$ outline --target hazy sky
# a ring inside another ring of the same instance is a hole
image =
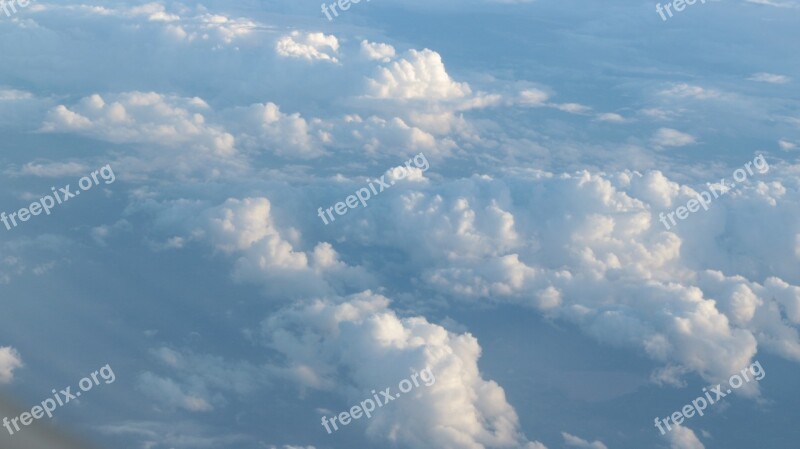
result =
[[[83,394],[14,434],[0,426],[0,448],[29,449],[45,425],[102,449],[643,449],[796,449],[800,443],[800,334],[800,58],[800,2],[793,0],[726,0],[673,5],[663,21],[655,3],[632,0],[364,0],[345,9],[307,0],[34,2],[0,6],[0,351],[0,418],[18,418],[68,386]],[[428,369],[432,379],[344,426],[340,414]],[[727,396],[662,434],[654,420],[664,420],[716,388]],[[745,369],[750,379],[734,389],[728,382]],[[322,419],[339,418],[338,430],[328,433]]]

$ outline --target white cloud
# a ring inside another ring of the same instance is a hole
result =
[[[588,106],[576,103],[564,103],[562,104],[553,104],[552,106],[559,110],[570,113],[575,114],[584,114],[590,111],[592,108]]]
[[[606,445],[599,441],[589,442],[576,436],[570,434],[562,431],[562,436],[564,439],[566,445],[582,449],[608,449]]]
[[[670,128],[659,128],[652,139],[653,145],[664,147],[679,147],[689,145],[695,143],[695,139],[692,135]]]
[[[776,84],[786,84],[792,80],[788,76],[761,72],[762,73],[757,73],[748,78],[748,80],[767,83]]]
[[[705,447],[699,439],[691,429],[679,425],[673,426],[672,431],[668,432],[667,437],[670,443],[670,449],[705,449]]]
[[[381,43],[372,43],[366,40],[362,40],[361,45],[361,53],[370,60],[378,60],[387,63],[396,56],[395,48],[389,44]]]
[[[701,100],[720,98],[724,95],[720,92],[713,89],[708,89],[698,86],[685,83],[677,83],[666,89],[659,92],[662,96],[682,98],[691,98]]]
[[[0,89],[0,101],[12,101],[29,100],[35,97],[30,92],[14,89]]]
[[[329,243],[319,243],[309,252],[298,251],[288,239],[299,241],[299,231],[293,228],[280,230],[273,220],[271,202],[266,198],[246,198],[241,200],[229,199],[224,204],[203,212],[205,221],[199,224],[217,249],[237,257],[234,273],[236,280],[260,283],[270,292],[280,292],[281,297],[300,297],[334,292],[340,284],[361,287],[372,284],[370,278],[360,267],[351,267],[339,260],[339,256]]]
[[[6,384],[11,382],[14,377],[14,371],[19,368],[23,367],[22,359],[17,351],[11,347],[0,347],[0,384]]]
[[[266,150],[283,157],[292,158],[309,159],[321,156],[325,153],[322,148],[326,133],[320,130],[314,131],[313,126],[298,113],[289,114],[281,112],[280,107],[272,102],[263,104],[254,104],[246,108],[237,108],[227,114],[228,121],[237,131],[237,140],[252,151],[261,151]]]
[[[615,123],[623,123],[627,121],[622,115],[615,113],[603,113],[598,115],[597,119],[600,121]]]
[[[788,151],[793,150],[797,148],[797,144],[793,142],[783,139],[782,139],[778,141],[779,148],[784,151]]]
[[[334,63],[338,63],[337,54],[338,56],[339,44],[338,39],[333,35],[326,35],[320,32],[316,32],[302,33],[298,31],[294,31],[289,35],[283,36],[277,41],[276,50],[279,55],[286,57],[305,59],[311,61],[320,60]]]
[[[525,105],[535,107],[545,106],[547,101],[550,96],[547,92],[539,89],[532,88],[530,89],[526,89],[520,92],[519,97],[519,103]]]
[[[394,62],[388,67],[381,68],[375,78],[368,80],[368,95],[376,98],[393,99],[421,99],[440,100],[457,99],[465,97],[471,94],[471,89],[467,83],[458,83],[452,80],[446,71],[442,58],[438,53],[427,49],[420,51],[410,50],[407,58]]]
[[[182,98],[166,96],[153,92],[130,92],[104,98],[98,94],[83,98],[72,110],[62,104],[51,110],[43,126],[43,131],[54,132],[73,131],[120,143],[138,142],[160,144],[174,147],[190,145],[197,149],[209,151],[221,156],[234,154],[234,138],[219,127],[207,124],[202,112],[208,109],[208,105],[199,98]]]
[[[389,307],[389,299],[369,292],[334,300],[319,300],[286,308],[266,319],[262,326],[262,335],[269,347],[278,351],[286,358],[286,375],[305,388],[324,389],[344,393],[344,401],[355,404],[364,399],[364,392],[394,386],[414,372],[430,368],[435,380],[429,387],[422,384],[410,394],[400,397],[378,410],[364,424],[368,437],[383,443],[393,442],[411,448],[447,447],[457,449],[496,447],[542,447],[538,444],[530,445],[520,431],[516,413],[506,400],[503,389],[494,382],[483,379],[478,369],[480,350],[477,340],[469,334],[455,334],[420,317],[399,318]]]
[[[21,175],[43,177],[83,176],[88,174],[90,170],[87,165],[76,162],[28,162],[17,172]]]

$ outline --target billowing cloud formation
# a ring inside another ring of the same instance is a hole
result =
[[[268,291],[279,293],[284,296],[327,294],[336,291],[338,285],[366,286],[371,283],[363,269],[349,266],[340,260],[337,253],[329,243],[319,243],[308,253],[296,250],[290,241],[299,242],[300,236],[296,229],[290,228],[281,232],[273,221],[270,201],[266,198],[247,198],[242,200],[230,199],[223,204],[206,212],[208,220],[205,225],[210,240],[217,249],[237,257],[235,275],[237,279],[264,284]]]
[[[281,353],[285,359],[286,377],[296,380],[303,388],[322,389],[335,389],[346,392],[347,400],[354,403],[370,396],[370,391],[394,385],[414,372],[429,368],[435,377],[430,386],[418,388],[381,408],[365,423],[368,436],[381,441],[392,441],[405,447],[416,448],[444,447],[470,449],[524,446],[528,443],[520,432],[516,413],[506,400],[503,389],[494,382],[481,378],[477,363],[480,356],[480,345],[471,334],[455,334],[420,317],[399,318],[389,307],[388,298],[367,291],[337,301],[319,300],[287,308],[269,317],[262,325],[262,334],[267,345]]]
[[[369,95],[377,98],[396,99],[428,99],[433,100],[456,99],[464,97],[470,94],[471,90],[468,84],[454,82],[447,73],[441,57],[438,53],[427,49],[420,51],[410,50],[407,58],[399,60],[380,70],[377,77],[369,80],[368,87]]]
[[[281,112],[279,106],[271,102],[264,104],[255,104],[245,108],[237,108],[229,114],[229,120],[238,130],[239,141],[253,151],[260,151],[267,150],[284,157],[309,159],[323,154],[322,143],[329,138],[323,130],[312,132],[312,126],[298,113],[288,114]]]
[[[0,347],[0,384],[10,383],[13,379],[14,375],[14,370],[23,366],[21,358],[18,352],[13,347]]]
[[[362,40],[361,45],[361,53],[369,59],[381,61],[385,63],[390,61],[396,55],[395,49],[393,46],[383,43],[373,43],[366,40]]]
[[[408,263],[428,286],[457,298],[527,304],[545,315],[570,321],[600,340],[617,345],[636,347],[663,367],[654,373],[655,381],[681,385],[683,374],[694,371],[710,381],[721,381],[746,366],[759,347],[800,362],[800,340],[797,333],[800,315],[800,276],[788,269],[765,271],[756,267],[797,265],[796,249],[779,242],[795,241],[796,230],[789,225],[774,229],[771,240],[755,242],[748,230],[755,226],[752,216],[789,224],[797,221],[797,181],[787,174],[782,182],[753,181],[734,194],[724,197],[667,232],[658,221],[658,213],[697,196],[695,189],[669,181],[659,172],[605,175],[582,172],[570,175],[534,174],[535,180],[496,181],[488,177],[476,177],[432,190],[419,185],[370,208],[371,219],[376,221],[377,238],[408,256]],[[720,240],[734,242],[749,258],[730,258],[728,246],[717,246]],[[359,241],[361,230],[356,227],[347,230],[351,238]],[[758,385],[750,384],[740,391],[755,395]],[[416,236],[412,251],[404,244],[409,235]]]
[[[50,110],[42,128],[47,132],[72,132],[116,143],[133,143],[141,145],[142,152],[149,157],[148,165],[151,169],[156,167],[181,172],[218,165],[229,165],[236,153],[234,136],[219,126],[207,123],[205,113],[211,112],[209,106],[200,98],[185,98],[163,95],[153,92],[130,92],[104,97],[98,94],[83,98],[79,103],[72,107],[60,105]],[[171,150],[164,155],[163,148]]]
[[[212,14],[202,7],[196,7],[194,11],[190,8],[183,7],[178,11],[171,11],[163,4],[156,2],[151,2],[146,4],[129,7],[122,6],[116,7],[106,5],[100,6],[82,4],[78,5],[37,5],[36,12],[55,10],[63,14],[63,10],[70,10],[92,16],[115,17],[126,21],[135,22],[145,19],[148,25],[154,26],[161,30],[165,36],[175,40],[188,42],[199,41],[211,41],[220,44],[230,44],[235,40],[251,33],[258,25],[255,21],[245,18],[234,18],[219,14]]]
[[[320,32],[312,33],[302,33],[298,31],[294,31],[289,35],[283,36],[278,41],[276,45],[276,50],[278,54],[285,57],[298,58],[310,60],[321,60],[335,63],[339,62],[336,56],[339,49],[339,44],[337,38],[332,35],[326,35]]]

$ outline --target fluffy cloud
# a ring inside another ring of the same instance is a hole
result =
[[[668,433],[667,438],[670,444],[670,449],[705,449],[705,447],[699,439],[691,429],[681,426],[675,426],[672,431]]]
[[[13,347],[0,347],[0,384],[6,384],[12,382],[14,375],[14,370],[22,367],[23,365],[20,355]]]
[[[332,35],[326,35],[320,32],[312,33],[302,33],[298,31],[294,31],[289,35],[283,36],[277,41],[276,48],[276,52],[280,55],[285,57],[305,59],[310,61],[319,60],[338,63],[337,55],[339,48],[339,43],[336,37]]]
[[[793,360],[800,360],[800,341],[797,331],[800,300],[799,275],[783,268],[779,276],[752,268],[768,263],[791,266],[797,262],[796,248],[779,243],[796,240],[796,232],[791,226],[774,230],[770,242],[752,240],[749,231],[754,215],[780,223],[793,223],[797,218],[797,182],[789,176],[783,184],[753,181],[741,191],[666,233],[658,222],[656,213],[673,204],[683,204],[698,194],[692,188],[668,181],[661,173],[623,173],[607,176],[584,172],[571,175],[539,174],[536,180],[503,182],[480,176],[432,190],[427,186],[410,186],[364,211],[376,225],[368,235],[407,255],[408,268],[418,273],[417,279],[442,293],[465,300],[490,300],[528,305],[551,317],[572,322],[589,335],[607,343],[638,348],[663,368],[655,371],[653,380],[680,386],[684,374],[694,371],[710,381],[721,381],[746,366],[760,348]],[[730,258],[728,248],[714,245],[721,239],[737,243],[739,250],[751,255],[750,259]],[[342,222],[348,237],[360,242],[366,230],[354,223]],[[758,394],[756,383],[740,390],[745,394]],[[413,252],[404,244],[409,236],[414,235]]]
[[[329,243],[319,243],[308,252],[298,251],[289,240],[299,243],[300,235],[294,227],[281,231],[273,220],[270,201],[266,198],[246,198],[241,200],[229,199],[223,204],[204,212],[207,221],[199,223],[214,246],[219,250],[237,257],[234,273],[237,280],[262,283],[267,291],[282,296],[305,296],[331,293],[337,290],[339,285],[362,286],[371,285],[372,279],[359,267],[351,267],[340,260],[337,253]]]
[[[471,90],[468,84],[455,82],[447,73],[441,57],[437,52],[427,49],[420,51],[410,50],[407,58],[394,62],[388,67],[383,67],[375,78],[368,80],[368,95],[376,98],[391,99],[421,99],[438,100],[459,99],[471,94]]]
[[[395,48],[393,46],[383,43],[372,43],[366,40],[362,40],[361,45],[361,53],[369,59],[381,61],[385,63],[389,62],[396,54]]]
[[[247,108],[238,108],[227,114],[229,122],[238,130],[237,135],[239,140],[252,151],[261,151],[266,148],[281,157],[308,159],[321,156],[323,152],[322,148],[323,142],[329,139],[328,134],[322,130],[312,131],[312,125],[298,113],[287,114],[280,111],[279,106],[271,102],[264,104],[254,104]]]
[[[411,448],[443,447],[473,449],[499,447],[517,447],[529,444],[519,430],[517,415],[506,400],[503,389],[494,382],[483,379],[478,369],[480,350],[477,340],[469,334],[455,334],[420,317],[399,318],[389,307],[388,298],[367,292],[335,300],[319,300],[286,308],[264,320],[261,331],[265,344],[284,355],[286,376],[293,379],[305,388],[335,390],[345,392],[347,403],[355,403],[369,396],[369,391],[395,385],[413,372],[429,368],[435,377],[430,386],[420,387],[379,409],[365,423],[368,436],[379,441],[392,441]]]
[[[72,107],[60,105],[50,110],[42,128],[46,132],[72,132],[115,143],[137,143],[150,160],[149,165],[181,172],[196,169],[205,169],[211,160],[213,165],[229,166],[236,153],[234,136],[227,132],[220,126],[207,123],[204,113],[210,112],[209,106],[200,98],[184,98],[164,95],[153,92],[130,92],[104,97],[97,94],[86,97]],[[152,150],[152,146],[171,149],[166,154],[159,150]]]

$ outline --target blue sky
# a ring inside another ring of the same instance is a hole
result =
[[[800,109],[797,95],[800,4],[796,0],[705,1],[662,20],[653,1],[362,1],[329,22],[316,1],[46,2],[35,0],[0,21],[0,213],[15,213],[59,189],[108,166],[115,181],[99,182],[46,214],[0,229],[0,417],[15,417],[108,364],[116,376],[13,436],[0,427],[0,448],[47,446],[135,449],[321,449],[358,448],[682,449],[797,448],[800,355],[800,164]],[[320,422],[428,367],[437,380],[328,435]],[[654,424],[757,361],[766,373],[663,436]],[[326,224],[318,216],[383,175],[392,186]],[[736,188],[681,218],[697,196],[735,178]],[[427,165],[400,166],[416,157]]]

